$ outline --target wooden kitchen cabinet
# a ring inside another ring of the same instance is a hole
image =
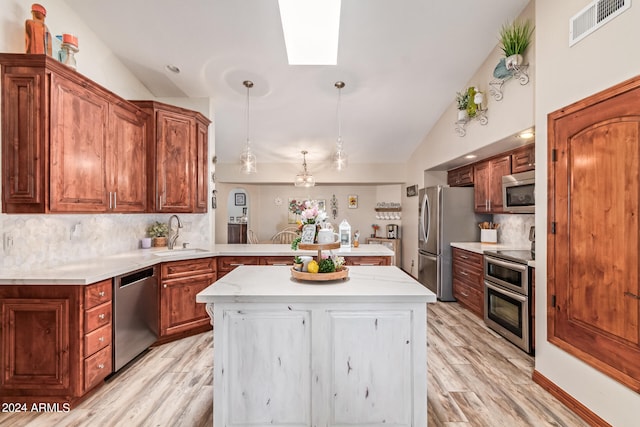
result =
[[[2,69],[2,109],[3,213],[88,212],[144,212],[146,208],[146,179],[145,114],[134,106],[68,67],[44,55],[0,54]]]
[[[452,250],[452,273],[453,295],[461,305],[468,309],[482,319],[484,315],[483,255],[453,247]]]
[[[474,169],[473,165],[467,165],[448,171],[447,177],[447,181],[448,185],[452,187],[465,186],[474,186]]]
[[[112,281],[109,279],[92,285],[80,286],[32,285],[0,286],[0,327],[2,375],[0,379],[0,402],[21,403],[68,403],[72,405],[104,380],[112,372],[112,334],[111,327]]]
[[[196,294],[203,290],[216,281],[216,258],[206,258],[167,262],[162,264],[161,269],[160,311],[159,318],[160,325],[159,342],[165,342],[171,339],[204,331],[211,328],[210,319],[206,312],[204,304],[196,303]]]
[[[391,265],[391,256],[345,256],[345,266],[386,266]]]
[[[528,144],[515,150],[511,154],[511,173],[519,173],[528,171],[535,170],[535,144]]]
[[[259,257],[255,256],[221,256],[217,258],[217,278],[219,279],[234,269],[239,266],[246,265],[259,265],[260,261]]]
[[[148,178],[149,197],[148,201],[151,211],[166,213],[201,213],[207,211],[207,188],[208,126],[211,122],[200,113],[155,101],[131,101],[149,115],[147,126],[147,149],[149,163]]]
[[[475,164],[474,169],[475,212],[479,213],[503,213],[502,188],[502,176],[507,175],[511,173],[511,155],[503,155]]]

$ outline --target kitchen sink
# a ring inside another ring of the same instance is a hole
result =
[[[185,255],[196,254],[205,252],[209,251],[205,249],[193,248],[177,248],[172,250],[166,249],[159,251],[153,253],[154,256],[162,257],[169,256],[174,256]]]

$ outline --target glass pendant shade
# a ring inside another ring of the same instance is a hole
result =
[[[247,146],[243,151],[240,158],[241,166],[241,171],[246,174],[251,174],[257,172],[256,163],[256,158],[251,149],[248,143]]]
[[[307,151],[302,151],[303,157],[303,170],[297,174],[294,181],[294,185],[297,187],[311,187],[315,186],[315,181],[313,175],[309,173],[307,169],[306,158]]]
[[[338,89],[338,101],[336,115],[337,119],[338,137],[337,136],[336,151],[332,155],[332,165],[335,170],[340,171],[345,170],[348,164],[348,157],[346,153],[343,149],[343,143],[341,135],[341,89],[345,87],[345,83],[341,81],[337,81],[334,86]]]
[[[249,95],[249,89],[253,87],[253,82],[246,80],[243,83],[247,90],[246,109],[246,113],[247,117],[246,121],[247,125],[247,133],[246,144],[245,148],[242,152],[240,158],[241,168],[241,172],[245,174],[252,174],[257,172],[257,163],[256,158],[251,149],[250,145],[249,130],[250,132]]]

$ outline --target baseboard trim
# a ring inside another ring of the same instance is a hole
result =
[[[555,397],[592,427],[612,427],[611,425],[602,419],[588,408],[566,392],[550,380],[536,370],[534,370],[532,376],[532,380],[548,392]]]

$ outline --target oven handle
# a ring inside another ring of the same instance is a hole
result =
[[[526,272],[528,267],[529,266],[521,264],[510,262],[506,262],[492,257],[486,256],[487,263],[491,263],[497,265],[514,270],[522,272]]]
[[[518,301],[523,303],[527,301],[527,297],[521,294],[516,293],[495,285],[485,280],[484,282],[486,287],[506,295]]]

